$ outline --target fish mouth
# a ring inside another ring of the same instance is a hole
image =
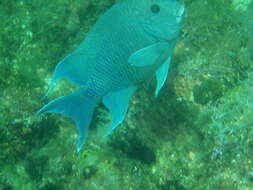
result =
[[[184,17],[185,13],[185,9],[183,5],[182,4],[178,11],[176,15],[178,16],[176,16],[176,20],[179,24],[181,22]]]
[[[179,26],[180,24],[180,28],[182,27],[182,23],[181,25],[183,18],[184,20],[185,14],[185,9],[184,5],[181,5],[179,9],[177,10],[176,15],[176,22]],[[177,35],[176,35],[177,37],[173,38],[169,39],[171,38],[162,37],[160,36],[161,37],[157,36],[157,37],[159,40],[165,42],[170,43],[176,39],[178,36],[180,32],[178,31]]]

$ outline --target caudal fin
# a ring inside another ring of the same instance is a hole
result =
[[[87,131],[91,121],[95,105],[97,100],[94,98],[85,95],[85,91],[82,89],[72,94],[58,98],[50,102],[39,110],[36,114],[52,113],[56,113],[64,115],[71,118],[74,121],[79,132],[79,139],[77,145],[77,152],[81,152],[80,151],[85,141],[86,135],[87,135]]]

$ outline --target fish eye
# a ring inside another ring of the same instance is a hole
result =
[[[160,11],[160,6],[157,4],[153,4],[151,7],[151,12],[155,14],[159,13]]]

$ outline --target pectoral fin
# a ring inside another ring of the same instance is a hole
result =
[[[121,124],[125,117],[125,115],[127,111],[129,101],[133,94],[136,89],[136,87],[134,86],[130,86],[130,87],[123,89],[119,91],[111,92],[105,96],[103,98],[103,102],[105,106],[109,109],[112,115],[112,122],[108,132],[104,135],[107,136],[120,124]]]
[[[166,42],[159,42],[155,44],[154,44],[139,50],[134,53],[129,57],[128,61],[131,65],[139,67],[147,66],[156,63],[160,56],[163,55],[163,52],[168,50],[168,53],[171,46],[172,45]]]
[[[168,73],[171,59],[171,57],[170,57],[165,61],[166,62],[162,64],[156,72],[156,77],[157,85],[155,95],[157,96],[160,90],[163,86],[167,78]]]

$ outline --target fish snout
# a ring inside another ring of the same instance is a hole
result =
[[[183,5],[181,5],[181,6],[178,10],[176,14],[176,20],[179,24],[181,22],[183,17],[184,17],[185,13],[185,9]]]

